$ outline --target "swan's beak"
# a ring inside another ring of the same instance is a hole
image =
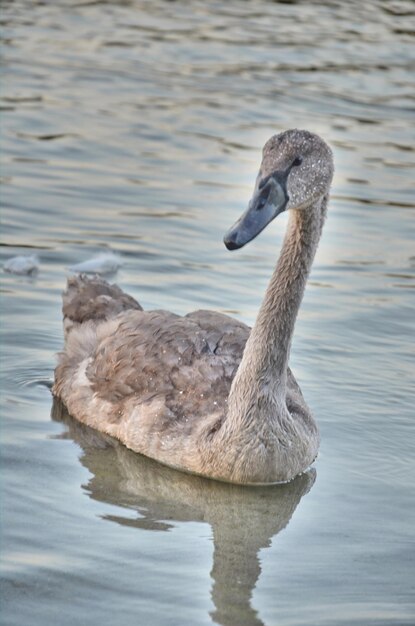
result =
[[[278,180],[271,176],[264,184],[260,184],[256,189],[247,209],[239,219],[228,231],[224,237],[224,243],[228,250],[239,249],[256,237],[275,217],[285,210],[288,200],[286,192],[284,188]]]

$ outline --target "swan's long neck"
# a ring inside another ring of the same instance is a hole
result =
[[[295,322],[303,296],[305,287],[321,234],[327,207],[327,196],[314,206],[304,210],[292,210],[280,255],[253,328],[247,342],[241,362],[232,385],[228,401],[229,414],[250,420],[263,407],[265,413],[269,412],[270,404],[285,403],[288,361]]]

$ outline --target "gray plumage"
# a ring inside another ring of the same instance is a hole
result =
[[[323,225],[333,168],[331,151],[320,138],[306,131],[293,130],[273,137],[266,145],[253,197],[246,212],[224,238],[229,249],[240,247],[254,237],[280,212],[291,209],[291,216],[281,254],[253,329],[226,315],[209,311],[197,311],[183,317],[164,311],[144,311],[134,299],[99,278],[70,278],[63,300],[64,326],[66,330],[66,342],[55,373],[54,394],[62,399],[71,414],[79,420],[122,441],[129,448],[173,467],[229,482],[262,484],[290,480],[309,466],[317,454],[319,439],[318,430],[288,365],[290,346],[296,317]]]

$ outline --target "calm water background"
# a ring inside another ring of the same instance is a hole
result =
[[[414,276],[414,59],[413,2],[175,2],[149,1],[35,3],[1,1],[3,43],[2,132],[2,262],[16,254],[37,252],[41,263],[37,277],[28,278],[2,273],[2,529],[3,623],[9,625],[73,624],[170,625],[408,625],[414,623],[414,388],[413,384]],[[261,146],[271,134],[290,127],[303,127],[321,134],[335,149],[336,173],[329,216],[296,328],[291,364],[321,427],[322,445],[315,473],[287,487],[244,491],[168,471],[73,423],[57,406],[51,419],[51,383],[56,352],[62,345],[60,298],[69,265],[111,248],[123,258],[124,266],[113,279],[148,308],[167,308],[182,314],[196,308],[215,308],[252,324],[276,257],[286,223],[282,217],[242,252],[230,254],[223,247],[221,235],[247,205],[259,164]]]

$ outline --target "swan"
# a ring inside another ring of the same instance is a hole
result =
[[[69,278],[63,301],[65,345],[58,357],[53,394],[62,401],[72,416],[91,427],[116,438],[132,450],[180,470],[227,482],[254,485],[287,482],[306,470],[316,458],[319,445],[318,428],[288,365],[291,342],[296,318],[323,227],[334,168],[331,149],[319,136],[304,130],[292,129],[273,136],[266,142],[252,198],[246,210],[225,235],[224,242],[229,250],[239,249],[253,239],[280,213],[289,211],[289,220],[280,255],[252,330],[242,323],[226,315],[211,311],[195,311],[182,317],[163,310],[145,311],[132,297],[97,277],[76,276]]]

